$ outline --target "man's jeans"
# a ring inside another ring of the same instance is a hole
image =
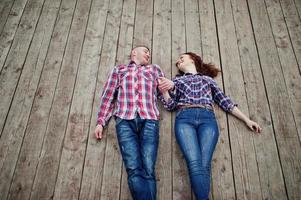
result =
[[[156,200],[156,186],[155,167],[155,163],[157,158],[157,154],[159,139],[159,121],[155,120],[150,120],[142,119],[138,117],[132,120],[126,120],[116,117],[116,128],[118,141],[120,149],[124,163],[128,176],[128,183],[133,199],[136,200],[140,199],[147,200]]]
[[[217,124],[215,116],[213,111],[208,110],[205,108],[185,108],[178,111],[176,117],[175,125],[175,129],[176,139],[182,152],[184,155],[187,165],[189,173],[191,184],[193,190],[197,200],[208,199],[208,195],[210,190],[211,164],[212,157],[216,144],[218,140],[219,133]]]

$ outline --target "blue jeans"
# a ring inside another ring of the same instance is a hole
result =
[[[120,150],[127,173],[128,177],[128,183],[131,194],[134,200],[156,200],[156,190],[155,163],[157,158],[157,154],[159,139],[159,121],[153,120],[142,119],[138,117],[132,120],[127,120],[116,117],[116,129],[119,146]]]
[[[219,133],[217,124],[214,112],[206,109],[207,108],[185,108],[178,111],[176,115],[175,126],[175,133],[177,142],[185,158],[187,165],[189,173],[190,180],[192,188],[197,200],[208,199],[210,189],[211,169],[211,163],[212,157],[216,144],[218,140]]]

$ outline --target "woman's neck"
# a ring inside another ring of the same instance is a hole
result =
[[[187,66],[185,69],[185,70],[182,71],[185,73],[197,74],[198,73],[195,66],[193,65],[189,65],[191,66]]]

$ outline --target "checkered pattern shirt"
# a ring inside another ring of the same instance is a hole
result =
[[[175,87],[174,91],[169,93],[172,98],[167,101],[163,101],[164,106],[169,110],[173,110],[182,105],[193,104],[204,105],[208,105],[212,107],[214,102],[218,104],[223,110],[230,113],[237,104],[234,104],[230,98],[224,94],[222,90],[218,86],[214,80],[211,77],[198,74],[187,73],[182,76],[176,76],[173,80]]]
[[[134,119],[138,114],[143,119],[148,119],[159,120],[159,111],[157,105],[157,96],[161,95],[160,99],[163,99],[161,94],[157,91],[157,84],[158,86],[157,77],[165,76],[159,66],[154,64],[146,65],[137,65],[133,62],[131,62],[127,65],[119,65],[114,67],[106,82],[100,99],[100,105],[98,114],[97,123],[103,126],[107,124],[112,115],[125,119]]]

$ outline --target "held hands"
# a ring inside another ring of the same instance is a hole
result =
[[[97,125],[95,129],[94,134],[97,140],[101,140],[102,139],[103,131],[103,126],[101,125]]]
[[[158,87],[161,93],[164,93],[168,91],[169,90],[174,88],[174,84],[173,81],[170,80],[164,77],[159,77],[158,80],[158,85],[159,83]]]
[[[253,131],[257,133],[260,133],[262,130],[262,128],[255,122],[249,119],[249,120],[246,121],[246,125]]]

